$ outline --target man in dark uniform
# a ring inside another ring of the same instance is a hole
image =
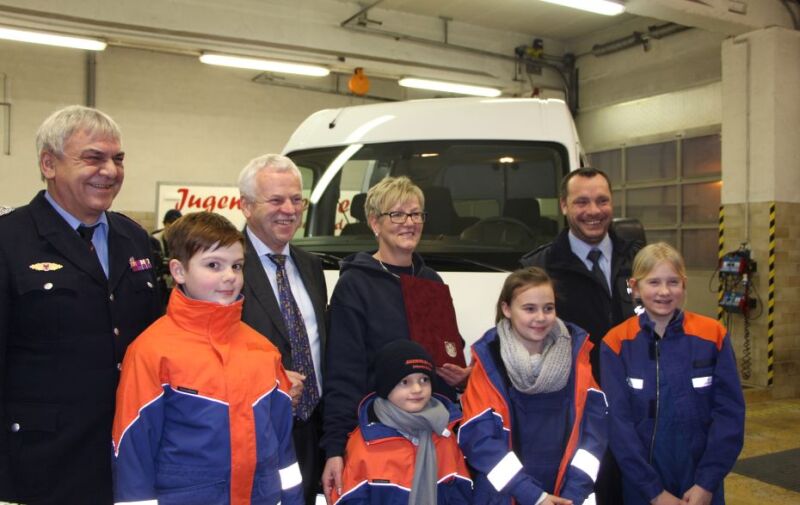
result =
[[[40,127],[36,139],[40,172],[47,186],[29,203],[0,218],[0,423],[0,499],[34,505],[112,504],[111,429],[119,367],[127,345],[161,313],[147,232],[123,215],[108,211],[123,182],[124,171],[119,129],[112,119],[98,110],[72,105],[51,115]]]
[[[319,489],[322,470],[322,456],[319,446],[322,429],[321,398],[322,388],[322,364],[326,335],[327,290],[321,262],[317,257],[291,245],[290,241],[301,224],[304,207],[301,175],[295,164],[285,156],[269,154],[254,159],[240,172],[239,183],[243,212],[247,221],[245,232],[246,244],[244,276],[242,320],[268,338],[281,352],[284,367],[293,383],[292,395],[295,406],[293,437],[298,463],[301,469],[306,505],[314,505]]]
[[[599,343],[610,329],[634,314],[634,305],[627,282],[631,275],[631,265],[640,245],[623,239],[610,231],[613,214],[610,182],[605,172],[587,167],[571,171],[561,182],[560,207],[569,225],[553,241],[525,255],[521,260],[522,266],[537,266],[545,269],[555,282],[557,311],[559,318],[574,323],[586,330],[595,346],[590,355],[594,378],[599,382]],[[619,470],[607,451],[596,482],[596,497],[598,505],[617,505],[622,503]]]

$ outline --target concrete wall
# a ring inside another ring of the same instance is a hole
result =
[[[578,60],[580,83],[580,107],[576,122],[584,149],[588,152],[673,139],[677,136],[699,132],[708,133],[719,130],[722,119],[721,66],[721,47],[722,36],[698,29],[689,30],[658,40],[651,40],[647,51],[638,46],[605,56],[596,57],[588,53],[594,44],[600,44],[624,37],[636,31],[647,32],[648,26],[664,23],[656,20],[637,20],[571,42],[569,49],[583,55]],[[687,309],[715,317],[717,296],[708,289],[709,279],[713,272],[709,270],[689,270]]]
[[[128,212],[155,212],[155,185],[159,181],[183,181],[199,183],[235,183],[239,170],[252,158],[266,152],[279,152],[295,127],[309,114],[320,109],[370,102],[362,99],[262,85],[251,82],[254,72],[215,68],[201,64],[192,57],[121,48],[111,48],[97,55],[97,107],[109,113],[123,129],[123,146],[126,151],[126,178],[123,189],[115,202],[115,208]],[[16,206],[26,203],[43,184],[39,178],[34,143],[35,130],[47,115],[60,106],[85,102],[85,56],[80,52],[0,41],[0,70],[5,76],[7,93],[4,101],[11,102],[11,155],[0,154],[0,204]]]

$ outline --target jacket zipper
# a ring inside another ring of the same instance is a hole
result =
[[[659,358],[660,353],[659,350],[659,340],[656,336],[655,343],[656,378],[656,398],[654,426],[651,441],[649,455],[649,462],[652,466],[653,458],[654,447],[658,423],[659,417],[660,389],[660,381]]]

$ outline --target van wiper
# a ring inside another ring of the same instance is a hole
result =
[[[336,267],[337,271],[340,267],[341,257],[329,253],[314,251],[308,251],[321,259],[324,265]]]
[[[457,256],[453,256],[433,255],[425,253],[421,253],[426,263],[465,265],[476,266],[484,269],[488,271],[501,272],[506,273],[510,271],[491,264]]]

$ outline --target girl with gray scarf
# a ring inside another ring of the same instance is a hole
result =
[[[338,504],[380,503],[384,505],[463,505],[472,503],[471,492],[472,485],[467,468],[453,432],[454,426],[462,417],[458,408],[444,396],[432,396],[433,362],[429,354],[418,344],[409,340],[395,340],[379,350],[375,360],[376,380],[376,393],[366,396],[359,408],[359,426],[349,437],[345,452],[342,491],[333,490],[332,502]]]
[[[557,318],[554,290],[549,276],[540,268],[530,267],[510,274],[503,287],[497,306],[497,324],[472,346],[474,368],[462,400],[464,419],[459,435],[459,443],[472,468],[476,470],[474,503],[497,505],[510,505],[513,499],[520,505],[564,505],[593,503],[592,493],[599,463],[607,443],[607,403],[592,376],[589,355],[592,345],[585,331]]]

